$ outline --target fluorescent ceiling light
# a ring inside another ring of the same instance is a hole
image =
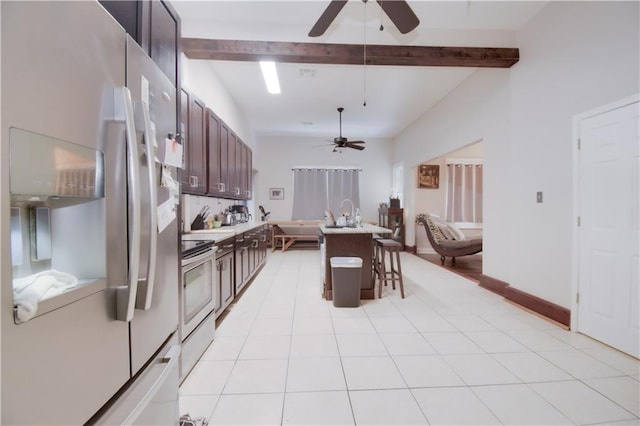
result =
[[[281,92],[275,62],[271,61],[260,61],[260,65],[267,88],[268,92],[271,94],[280,94]]]

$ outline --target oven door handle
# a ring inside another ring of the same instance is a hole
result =
[[[201,262],[201,261],[211,257],[216,250],[214,247],[210,247],[212,248],[205,249],[207,250],[195,256],[184,259],[182,259],[181,263],[182,267],[192,265],[190,264]]]

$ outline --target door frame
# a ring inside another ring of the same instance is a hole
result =
[[[579,189],[580,179],[580,161],[579,150],[580,124],[582,120],[595,116],[636,103],[640,102],[640,93],[632,95],[587,111],[577,114],[573,116],[572,130],[573,158],[573,206],[572,257],[571,280],[571,308],[570,331],[579,332],[578,325],[578,307],[580,252],[580,248],[578,219],[580,215],[580,193]]]

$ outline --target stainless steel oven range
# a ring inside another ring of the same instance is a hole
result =
[[[180,333],[182,345],[180,380],[184,379],[213,340],[215,333],[215,311],[217,296],[216,247],[213,241],[205,241],[196,240],[182,242],[181,262],[182,268],[182,281],[180,291]]]

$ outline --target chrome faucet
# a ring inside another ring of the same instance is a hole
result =
[[[342,209],[343,204],[348,201],[351,205],[351,213],[350,217],[353,221],[354,217],[355,214],[354,209],[355,211],[353,202],[350,199],[346,198],[348,199],[344,199],[340,204],[339,208]]]

